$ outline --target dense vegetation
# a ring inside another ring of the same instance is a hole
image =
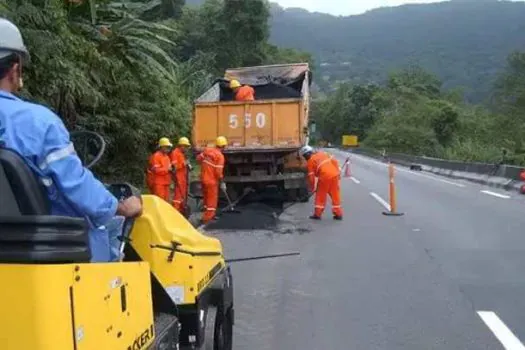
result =
[[[441,80],[418,67],[412,67],[393,73],[384,85],[357,85],[343,84],[326,99],[319,100],[314,104],[313,115],[318,125],[322,138],[339,144],[343,134],[356,134],[363,140],[365,146],[395,152],[441,157],[451,159],[471,161],[498,162],[502,160],[503,150],[508,151],[505,162],[525,165],[525,54],[517,52],[509,56],[506,69],[501,72],[494,87],[492,104],[487,107],[466,104],[460,91],[443,91]]]
[[[307,55],[291,50],[280,49],[268,43],[269,31],[269,7],[263,0],[210,0],[201,8],[185,8],[183,0],[137,0],[133,1],[85,0],[0,0],[0,16],[13,20],[21,29],[32,56],[31,66],[25,68],[25,89],[22,96],[46,104],[61,116],[70,130],[87,129],[100,132],[110,144],[104,160],[96,170],[107,179],[124,179],[141,184],[147,157],[157,139],[163,135],[173,139],[190,133],[192,100],[204,91],[217,74],[221,74],[226,67],[290,61],[309,59]]]
[[[304,50],[312,53],[316,62],[322,65],[316,75],[317,81],[325,91],[330,91],[337,82],[368,83],[383,83],[390,71],[409,65],[418,65],[438,76],[443,82],[443,88],[463,87],[467,100],[478,103],[489,96],[497,73],[504,67],[506,56],[513,51],[525,48],[525,3],[493,0],[456,0],[437,3],[413,5],[376,9],[359,16],[337,17],[319,13],[311,13],[298,9],[283,10],[277,6],[273,6],[271,26],[272,30],[271,41],[278,45]]]
[[[273,3],[271,9],[271,42],[279,46],[300,49],[311,53],[319,65],[316,74],[316,83],[326,92],[330,92],[339,82],[366,83],[383,83],[390,71],[403,66],[416,64],[437,75],[443,82],[443,88],[463,87],[467,100],[478,103],[489,96],[497,73],[505,66],[505,59],[508,54],[525,46],[525,3],[521,1],[475,0],[455,0],[438,3],[405,5],[397,7],[376,9],[359,16],[337,17],[320,13],[311,13],[301,9],[284,9]],[[192,4],[199,4],[205,0],[186,0]]]
[[[341,18],[295,10],[285,11],[262,0],[207,0],[203,6],[188,6],[181,0],[134,0],[122,1],[98,0],[0,0],[0,16],[8,17],[20,26],[32,56],[31,66],[25,67],[26,88],[21,95],[47,105],[59,114],[71,130],[86,129],[101,132],[109,144],[106,156],[96,171],[107,179],[126,179],[140,184],[147,157],[157,139],[164,135],[173,139],[190,133],[192,101],[227,67],[312,60],[308,53],[274,46],[268,39],[312,50],[320,63],[329,59],[344,68],[333,71],[334,65],[316,66],[316,78],[334,91],[314,103],[312,116],[317,120],[323,138],[338,143],[342,134],[355,133],[369,146],[388,150],[467,160],[494,161],[500,158],[502,148],[509,149],[513,162],[523,164],[525,160],[525,87],[525,53],[510,54],[506,67],[504,56],[525,39],[517,35],[525,17],[525,5],[490,1],[471,3],[460,1],[439,4],[410,6],[373,11],[362,16]],[[463,83],[479,90],[480,95],[492,96],[490,106],[484,107],[465,104],[464,92],[449,89]],[[393,73],[382,83],[380,77],[391,67],[402,67],[412,59],[421,63]],[[457,28],[460,14],[464,15],[462,31]],[[344,76],[353,78],[341,84],[333,83]],[[439,67],[425,64],[431,58]],[[190,4],[203,0],[188,0]]]

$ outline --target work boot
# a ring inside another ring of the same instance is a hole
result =
[[[321,220],[321,217],[316,215],[311,215],[309,218],[313,220]]]
[[[338,215],[334,215],[333,218],[334,220],[341,221],[343,220],[343,217]]]

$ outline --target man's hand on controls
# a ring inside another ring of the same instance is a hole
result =
[[[117,214],[126,217],[136,217],[141,215],[143,209],[142,202],[140,198],[135,196],[133,196],[119,202],[117,209]]]
[[[220,189],[224,192],[226,192],[227,188],[226,184],[225,182],[221,182],[220,185]]]

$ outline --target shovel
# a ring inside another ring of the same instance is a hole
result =
[[[247,194],[252,192],[252,188],[246,188],[241,196],[234,202],[232,202],[226,190],[222,190],[228,202],[228,205],[221,211],[221,215],[223,213],[228,213],[241,214],[241,211],[235,209],[235,205],[239,203]]]

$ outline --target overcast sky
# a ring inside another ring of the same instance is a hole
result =
[[[402,4],[417,3],[424,3],[439,2],[435,0],[272,0],[284,7],[299,7],[304,8],[310,11],[315,11],[333,14],[334,15],[346,15],[359,14],[371,9],[388,6],[397,6]]]

